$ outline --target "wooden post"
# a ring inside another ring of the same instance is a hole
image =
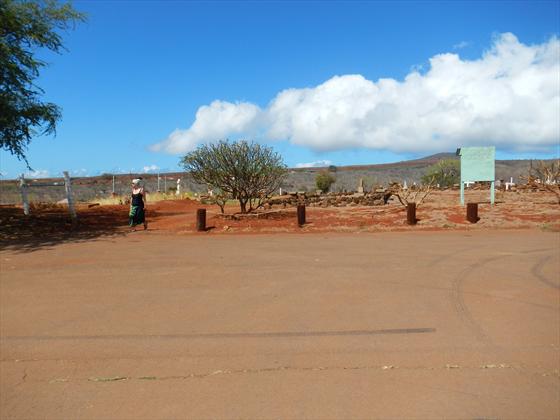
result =
[[[25,181],[24,175],[22,174],[20,178],[20,187],[22,198],[22,202],[24,213],[27,217],[30,213],[29,208],[28,191],[28,187]]]
[[[77,216],[74,204],[72,192],[71,183],[70,177],[67,171],[64,171],[63,173],[65,181],[65,188],[68,204],[68,208],[73,222],[77,221]]]
[[[410,225],[414,225],[417,223],[416,214],[416,203],[408,203],[407,206],[407,223]]]
[[[467,203],[467,212],[466,219],[471,223],[475,223],[479,220],[478,215],[478,204],[476,203]]]
[[[197,216],[196,225],[197,231],[206,231],[206,209],[197,209]]]
[[[306,222],[306,212],[305,205],[298,205],[297,208],[297,216],[298,224],[301,228]]]

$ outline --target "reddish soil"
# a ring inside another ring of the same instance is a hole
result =
[[[472,230],[533,228],[556,231],[560,229],[560,208],[553,195],[545,193],[510,193],[498,192],[495,206],[485,202],[487,191],[473,191],[467,194],[467,202],[479,202],[479,222],[475,224],[467,223],[465,207],[458,204],[458,193],[454,191],[440,191],[432,194],[417,210],[418,223],[414,226],[406,225],[406,209],[395,200],[385,206],[375,207],[348,207],[330,208],[306,207],[307,222],[302,228],[297,225],[295,208],[284,208],[278,207],[253,215],[231,218],[239,208],[234,205],[227,205],[225,218],[217,206],[207,206],[191,200],[166,201],[149,203],[147,213],[150,232],[165,234],[197,234],[195,226],[196,209],[207,208],[207,230],[203,235],[301,232],[305,233],[402,231],[467,229]],[[0,245],[10,246],[14,241],[30,243],[57,242],[70,238],[89,239],[100,236],[128,233],[127,223],[128,207],[124,205],[89,206],[85,204],[78,206],[78,224],[73,227],[65,208],[58,206],[45,206],[33,210],[31,216],[25,218],[21,208],[14,206],[0,206]]]
[[[31,254],[17,247],[0,250],[0,418],[5,419],[145,419],[362,418],[421,419],[560,419],[560,324],[559,233],[533,229],[432,232],[381,232],[373,234],[304,234],[214,235],[218,228],[201,235],[158,234],[183,223],[187,233],[191,228],[195,203],[161,203],[151,208],[154,230],[82,241],[76,236],[54,246],[36,246]],[[372,209],[312,210],[309,218],[324,227],[348,226],[347,212],[371,221]],[[83,209],[81,223],[96,222],[97,216],[110,214],[122,225],[124,208]],[[291,227],[292,218],[266,221],[266,225]],[[401,210],[377,215],[385,220],[401,218]],[[236,225],[238,229],[259,224],[255,221]]]

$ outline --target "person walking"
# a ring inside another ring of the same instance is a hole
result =
[[[132,192],[130,209],[129,214],[129,225],[132,231],[136,231],[135,226],[143,224],[145,231],[148,227],[145,215],[146,199],[146,193],[144,187],[143,187],[141,178],[132,180]]]

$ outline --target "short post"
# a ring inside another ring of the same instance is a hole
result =
[[[74,205],[72,192],[71,183],[70,177],[67,171],[64,171],[63,173],[65,181],[65,188],[68,204],[68,208],[73,222],[77,221],[77,216],[76,211]]]
[[[115,175],[113,175],[112,178],[112,195],[115,195]]]
[[[29,208],[28,191],[28,187],[25,181],[24,175],[22,174],[20,178],[20,188],[22,197],[22,201],[24,213],[27,217],[29,214]]]
[[[306,212],[305,205],[298,205],[297,208],[297,216],[298,224],[300,227],[306,224]]]
[[[466,217],[468,222],[472,223],[476,223],[479,220],[478,215],[478,203],[467,203],[467,213]]]
[[[414,203],[408,203],[407,206],[407,224],[411,225],[415,225],[417,223],[416,214],[416,203],[412,202]]]
[[[178,195],[178,197],[181,193],[181,178],[178,178],[177,181],[176,195]]]
[[[206,231],[206,209],[197,209],[197,216],[196,223],[197,231]]]

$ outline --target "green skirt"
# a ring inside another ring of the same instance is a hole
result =
[[[131,206],[129,214],[129,225],[132,227],[143,224],[145,221],[145,213],[143,208],[139,206]]]

